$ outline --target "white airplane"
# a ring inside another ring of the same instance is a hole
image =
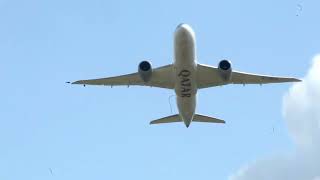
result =
[[[232,70],[231,62],[227,60],[221,60],[218,65],[218,67],[215,67],[197,63],[195,39],[195,33],[189,25],[185,24],[181,24],[177,26],[174,35],[174,60],[173,64],[160,67],[153,69],[149,61],[142,61],[138,66],[138,72],[130,74],[113,77],[103,78],[99,79],[81,80],[73,82],[72,84],[93,85],[97,85],[120,86],[125,85],[129,86],[133,85],[157,87],[162,88],[173,89],[176,94],[176,100],[179,114],[173,115],[159,119],[150,122],[150,124],[155,124],[179,122],[183,122],[188,128],[191,122],[225,123],[225,121],[220,119],[206,116],[195,113],[196,105],[196,95],[198,89],[206,88],[231,84],[259,84],[293,82],[299,82],[299,79],[288,77],[281,77],[269,76],[247,73]]]

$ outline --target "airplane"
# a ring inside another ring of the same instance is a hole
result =
[[[177,114],[151,121],[150,124],[159,124],[166,123],[183,122],[187,128],[190,126],[191,122],[222,123],[226,122],[220,119],[195,113],[197,98],[197,90],[200,89],[231,84],[239,84],[243,85],[248,84],[259,84],[293,82],[298,82],[302,80],[290,77],[282,77],[270,76],[248,73],[233,70],[231,62],[227,60],[222,60],[218,63],[218,67],[215,67],[203,64],[197,62],[195,33],[191,27],[187,24],[182,23],[177,26],[174,33],[174,62],[171,64],[156,68],[152,68],[151,62],[143,61],[139,63],[137,72],[119,76],[96,79],[82,80],[72,82],[72,84],[91,85],[120,86],[130,86],[134,85],[141,86],[146,86],[170,89],[174,90],[176,95],[176,100],[179,114]]]

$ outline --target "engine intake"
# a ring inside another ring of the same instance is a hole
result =
[[[232,71],[232,65],[230,61],[226,60],[221,60],[218,65],[219,73],[221,77],[224,81],[229,81],[231,79]]]
[[[148,82],[151,78],[152,74],[152,66],[150,62],[146,61],[142,61],[142,63],[141,61],[138,67],[138,72],[141,78],[144,82]]]

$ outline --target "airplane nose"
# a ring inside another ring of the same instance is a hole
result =
[[[179,39],[194,39],[194,33],[192,29],[188,24],[182,23],[178,25],[175,32],[175,37],[177,37]],[[185,38],[180,38],[183,37]]]
[[[184,30],[188,28],[189,26],[185,23],[181,23],[176,27],[176,31],[183,30],[184,28]]]
[[[177,29],[185,25],[185,23],[180,23],[177,27]]]

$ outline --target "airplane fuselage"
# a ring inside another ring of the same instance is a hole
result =
[[[197,88],[196,77],[197,66],[196,59],[195,36],[193,31],[189,26],[185,24],[180,24],[176,29],[174,36],[174,56],[175,82],[175,91],[177,99],[177,105],[179,113],[180,118],[184,121],[185,125],[188,127],[193,119],[195,113]]]

